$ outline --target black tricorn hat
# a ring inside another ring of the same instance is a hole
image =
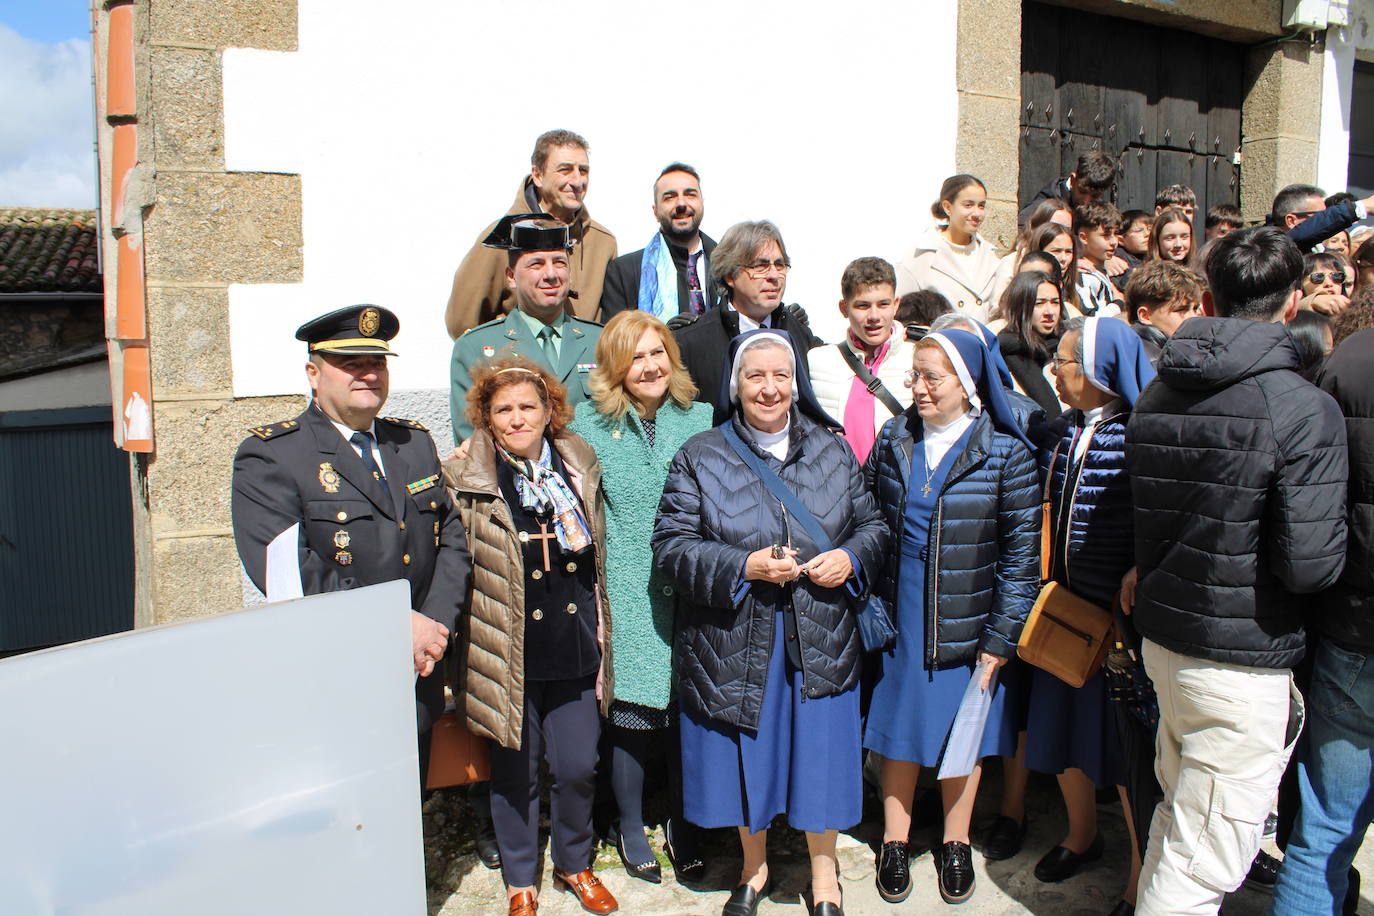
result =
[[[336,310],[306,322],[297,329],[295,337],[309,344],[309,351],[340,354],[375,354],[389,356],[397,355],[388,344],[399,332],[399,320],[393,312],[380,306],[368,304],[358,304]]]
[[[491,232],[483,241],[484,246],[518,252],[571,250],[573,242],[569,235],[568,226],[547,213],[534,212],[530,213],[509,214],[501,218]]]

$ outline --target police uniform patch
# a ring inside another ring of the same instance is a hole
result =
[[[341,529],[334,533],[332,540],[335,546],[341,549],[346,548],[350,545],[351,537],[347,530]]]
[[[428,432],[427,427],[422,423],[418,421],[409,419],[393,417],[382,417],[381,419],[392,424],[422,431]]]
[[[358,324],[359,332],[365,337],[373,337],[377,335],[380,327],[380,312],[375,308],[369,307],[363,309],[359,315]]]
[[[483,346],[482,350],[483,356],[488,358],[493,357],[495,353],[495,347],[488,345],[487,346]]]
[[[345,550],[341,550],[336,553],[334,558],[339,565],[344,566],[349,566],[352,562],[352,554]]]
[[[340,478],[330,462],[322,462],[319,466],[318,478],[324,492],[332,494],[339,492],[339,484]]]
[[[249,432],[260,439],[267,440],[279,435],[292,432],[299,428],[299,423],[293,419],[282,422],[249,428]]]

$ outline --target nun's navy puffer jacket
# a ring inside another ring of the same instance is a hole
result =
[[[1134,563],[1134,529],[1130,479],[1126,468],[1125,439],[1129,411],[1124,408],[1102,419],[1093,430],[1091,440],[1081,462],[1073,463],[1074,434],[1079,431],[1080,411],[1070,409],[1052,421],[1043,433],[1040,460],[1041,471],[1052,474],[1050,487],[1052,528],[1054,536],[1052,577],[1081,597],[1107,609],[1120,587],[1121,579]]]
[[[996,430],[985,412],[976,419],[968,441],[948,474],[937,505],[938,532],[932,531],[925,591],[926,639],[925,662],[928,669],[945,669],[969,663],[982,651],[1007,659],[1013,656],[1025,621],[1039,590],[1040,496],[1036,466],[1031,453],[1020,440]],[[886,423],[864,469],[866,480],[875,493],[894,542],[874,591],[896,602],[903,522],[913,451],[923,432],[918,412],[912,409]]]
[[[792,544],[804,562],[818,553],[800,522],[785,515],[780,503],[728,444],[718,427],[695,435],[684,444],[671,463],[652,538],[655,565],[676,583],[679,604],[674,646],[674,671],[680,704],[688,711],[750,732],[758,729],[777,615],[789,601],[795,611],[803,698],[826,697],[854,688],[858,681],[862,648],[846,588],[824,588],[803,577],[785,588],[761,581],[752,582],[745,598],[735,603],[748,554],[777,544]],[[742,440],[771,467],[815,517],[835,547],[847,547],[858,560],[861,577],[869,583],[883,562],[888,533],[848,443],[793,409],[789,452],[783,462],[759,450],[737,419],[731,420]]]

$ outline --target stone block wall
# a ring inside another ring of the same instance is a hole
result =
[[[228,293],[230,283],[289,283],[301,281],[303,268],[300,176],[225,171],[222,60],[225,48],[242,47],[287,51],[297,48],[296,0],[133,0],[139,156],[124,212],[110,214],[108,231],[141,238],[146,287],[149,356],[154,392],[155,452],[138,460],[135,491],[136,539],[139,545],[137,619],[140,626],[182,620],[242,605],[241,571],[230,527],[231,458],[249,427],[294,416],[305,406],[304,397],[234,398],[232,385]],[[102,162],[102,175],[109,184],[109,164]]]

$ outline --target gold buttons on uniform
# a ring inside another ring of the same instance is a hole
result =
[[[403,565],[410,565],[411,562],[411,558],[409,554],[404,554],[402,558]]]
[[[406,525],[404,521],[400,521],[399,524],[399,529],[403,531],[406,530]]]
[[[542,610],[537,608],[532,612],[531,616],[535,621],[539,621],[543,619],[543,614]]]
[[[571,574],[577,572],[577,563],[569,561],[566,565],[566,571]]]
[[[538,580],[542,579],[543,573],[540,569],[534,569],[531,573],[531,579]]]
[[[577,607],[576,603],[569,603],[565,609],[568,614],[575,614],[577,611]]]
[[[347,513],[344,511],[339,511],[336,516],[337,520],[342,521],[347,520]]]
[[[437,502],[435,501],[431,501],[430,504],[430,508],[433,509],[437,509]]]

